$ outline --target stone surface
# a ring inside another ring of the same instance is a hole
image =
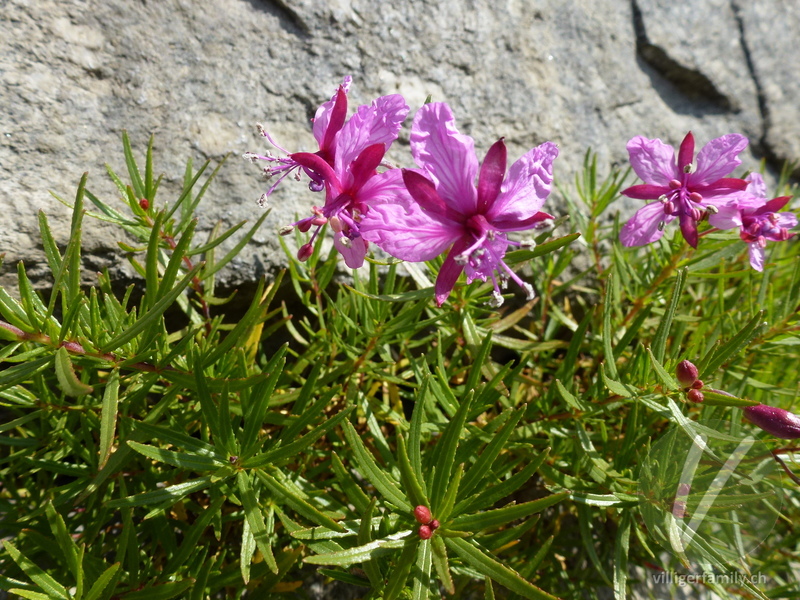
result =
[[[71,199],[82,171],[90,171],[90,189],[112,203],[118,194],[105,175],[104,162],[122,172],[121,131],[128,129],[135,150],[142,155],[151,133],[155,134],[156,168],[166,174],[160,199],[174,200],[187,158],[217,161],[232,152],[200,208],[200,229],[209,230],[218,219],[229,225],[261,214],[256,201],[266,187],[257,167],[237,157],[246,151],[264,151],[269,147],[254,128],[261,121],[288,150],[315,149],[308,120],[346,74],[353,74],[352,103],[366,103],[379,94],[401,92],[415,111],[429,94],[452,105],[462,131],[473,135],[480,155],[500,136],[506,136],[512,160],[534,145],[552,139],[562,148],[555,170],[558,182],[568,187],[589,145],[599,154],[600,165],[625,164],[625,142],[637,133],[677,144],[690,128],[700,142],[737,130],[752,140],[746,167],[765,157],[774,165],[800,158],[797,62],[791,43],[800,35],[800,8],[791,0],[711,0],[701,3],[677,3],[666,0],[596,0],[419,1],[376,4],[362,0],[5,0],[0,15],[0,206],[7,226],[0,230],[0,252],[7,253],[1,284],[9,285],[16,261],[24,260],[33,278],[47,286],[35,219],[39,208],[49,213],[58,241],[66,241],[70,213],[47,192]],[[287,181],[271,199],[273,211],[245,254],[224,275],[225,285],[242,283],[285,262],[274,232],[319,200],[301,183]],[[88,271],[107,266],[119,277],[128,276],[113,233],[96,220],[88,221]],[[389,158],[408,165],[406,131]],[[558,212],[559,196],[556,192],[547,208]],[[628,214],[635,205],[619,201],[618,206]]]

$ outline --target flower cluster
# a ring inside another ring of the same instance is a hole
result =
[[[261,205],[287,176],[308,176],[310,190],[325,194],[321,206],[313,206],[311,215],[281,229],[281,235],[314,229],[309,241],[297,250],[300,261],[311,257],[315,238],[327,223],[334,233],[334,244],[350,268],[361,268],[371,243],[398,259],[419,262],[446,255],[434,287],[437,305],[443,305],[463,271],[468,281],[491,281],[494,288],[490,305],[501,306],[501,289],[512,279],[533,299],[533,287],[512,271],[503,259],[510,246],[530,247],[534,242],[510,240],[508,233],[535,229],[551,222],[553,217],[542,209],[553,184],[553,164],[559,148],[550,141],[532,149],[508,167],[506,146],[502,138],[493,144],[479,165],[472,138],[458,132],[450,106],[440,102],[424,104],[414,117],[410,135],[411,154],[418,167],[411,169],[394,168],[383,161],[386,153],[397,137],[410,109],[400,94],[386,95],[358,108],[348,119],[348,93],[352,79],[347,76],[331,98],[317,109],[313,122],[313,133],[319,149],[315,152],[284,151],[262,126],[262,135],[284,155],[246,153],[245,158],[267,162],[264,174],[277,180],[261,198]],[[780,211],[790,198],[767,199],[764,181],[756,173],[743,180],[729,176],[741,163],[738,156],[749,143],[743,135],[729,134],[708,142],[695,156],[695,140],[688,132],[677,152],[660,140],[636,136],[627,145],[633,170],[644,182],[621,191],[628,197],[655,201],[641,208],[619,233],[624,246],[639,246],[659,240],[667,224],[677,219],[683,236],[691,246],[697,248],[701,220],[719,229],[740,228],[740,238],[748,244],[752,268],[763,270],[766,241],[787,241],[798,217]]]
[[[334,233],[334,244],[350,268],[361,267],[371,242],[393,256],[408,261],[426,261],[448,252],[436,281],[435,292],[437,305],[443,304],[463,271],[469,280],[491,280],[494,286],[492,305],[502,304],[500,289],[511,278],[532,298],[534,289],[515,274],[502,259],[509,246],[531,245],[509,239],[507,232],[528,230],[554,217],[540,210],[551,189],[553,163],[559,149],[550,141],[530,151],[507,169],[505,144],[501,138],[490,149],[480,168],[471,137],[458,133],[450,107],[444,103],[427,103],[416,113],[411,130],[411,151],[418,169],[392,168],[383,162],[384,155],[398,134],[409,109],[401,95],[382,96],[368,105],[359,106],[354,115],[347,120],[347,95],[352,79],[347,77],[332,98],[317,109],[312,128],[319,147],[318,152],[285,152],[262,127],[262,135],[285,155],[280,157],[247,153],[244,157],[267,162],[266,176],[279,178],[262,197],[261,204],[290,173],[308,175],[310,190],[325,193],[324,204],[313,207],[311,215],[281,229],[284,236],[296,227],[304,233],[315,227],[311,240],[298,250],[298,259],[305,260],[311,255],[313,241],[323,225],[329,223]]]
[[[650,139],[638,136],[630,140],[627,146],[633,171],[646,183],[629,187],[621,193],[635,199],[658,200],[644,206],[625,224],[620,233],[620,239],[624,246],[639,246],[654,242],[661,238],[666,225],[677,218],[684,238],[695,249],[699,243],[698,224],[707,219],[710,225],[722,230],[740,228],[740,238],[748,244],[751,266],[760,272],[763,268],[766,240],[785,241],[792,235],[787,230],[797,225],[797,217],[790,213],[777,213],[790,200],[789,196],[767,200],[766,187],[760,175],[755,172],[745,179],[727,177],[742,163],[738,156],[747,146],[748,140],[740,134],[729,134],[710,141],[694,157],[695,141],[690,131],[681,144],[676,158],[673,148],[658,139]]]

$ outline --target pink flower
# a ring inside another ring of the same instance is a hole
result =
[[[430,103],[423,106],[415,116],[411,136],[411,152],[420,170],[403,170],[403,180],[414,202],[410,204],[385,202],[374,204],[361,223],[362,235],[396,257],[410,261],[427,261],[450,249],[435,283],[436,302],[439,306],[446,300],[463,270],[469,281],[491,278],[494,285],[493,302],[498,307],[502,302],[497,279],[504,284],[510,277],[526,290],[529,299],[533,297],[533,288],[521,280],[503,260],[508,245],[522,245],[507,239],[506,232],[530,229],[553,216],[539,211],[551,190],[553,161],[559,153],[555,144],[548,142],[530,151],[512,165],[506,174],[506,149],[502,138],[490,148],[479,170],[473,139],[458,132],[449,106],[444,103]]]
[[[639,136],[630,140],[627,145],[632,169],[646,183],[629,187],[620,193],[632,198],[660,200],[642,207],[620,232],[620,239],[624,246],[638,246],[657,241],[662,236],[665,225],[678,217],[683,238],[696,249],[698,241],[697,223],[707,216],[712,226],[719,227],[735,215],[737,197],[747,185],[743,179],[726,178],[741,162],[737,156],[747,146],[748,140],[740,134],[729,134],[713,140],[701,148],[694,163],[694,136],[689,132],[681,144],[676,162],[673,148],[656,139],[652,140]]]
[[[752,173],[745,179],[748,183],[746,194],[742,196],[738,204],[738,214],[732,226],[740,226],[740,238],[748,244],[750,263],[752,268],[760,272],[763,268],[765,260],[765,248],[767,240],[778,241],[785,241],[793,235],[789,233],[788,229],[795,227],[799,221],[794,213],[778,213],[789,202],[791,196],[778,197],[770,200],[766,200],[766,186],[761,175],[757,173]]]
[[[309,186],[312,191],[325,191],[324,206],[312,208],[312,215],[293,224],[303,232],[316,227],[311,239],[297,254],[301,261],[309,257],[311,245],[324,224],[329,221],[334,232],[334,243],[350,268],[359,268],[363,263],[369,245],[359,232],[359,221],[371,203],[391,200],[411,202],[398,169],[378,173],[377,168],[382,165],[384,155],[397,136],[409,109],[401,95],[395,94],[377,98],[372,104],[359,106],[354,115],[347,121],[347,93],[352,79],[348,75],[331,99],[320,106],[314,118],[313,132],[320,149],[314,153],[289,153],[279,147],[267,133],[262,133],[272,144],[286,153],[286,158],[248,154],[248,158],[268,161],[273,165],[264,170],[271,176],[278,175],[279,179],[262,198],[263,201],[288,174],[298,169],[306,173],[311,180]],[[288,235],[292,227],[284,227],[281,232]]]

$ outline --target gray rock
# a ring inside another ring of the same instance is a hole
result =
[[[499,136],[506,136],[512,160],[541,141],[552,140],[561,146],[555,177],[568,188],[588,146],[598,152],[600,165],[625,164],[625,142],[637,133],[677,144],[691,128],[700,143],[733,130],[747,134],[754,143],[745,165],[754,168],[762,155],[775,164],[800,158],[797,70],[791,43],[800,33],[800,9],[792,3],[725,1],[678,3],[656,0],[538,1],[432,0],[376,4],[362,0],[160,0],[5,0],[0,18],[0,73],[0,205],[10,225],[0,230],[0,252],[7,253],[1,284],[10,285],[16,261],[24,260],[38,286],[48,285],[35,223],[38,209],[48,212],[58,241],[66,241],[70,212],[48,194],[49,189],[69,200],[83,171],[90,171],[90,188],[101,198],[114,203],[119,195],[104,173],[104,162],[123,172],[120,133],[127,128],[135,149],[142,154],[151,133],[155,134],[156,167],[168,175],[160,192],[162,201],[175,199],[187,158],[220,160],[227,152],[233,154],[210,189],[198,215],[201,230],[259,216],[256,200],[266,188],[257,168],[237,155],[269,148],[254,127],[260,120],[288,150],[315,149],[308,122],[318,104],[329,97],[345,74],[353,74],[352,104],[366,103],[379,94],[401,92],[415,111],[429,94],[452,105],[462,131],[474,135],[480,156]],[[223,285],[237,285],[286,263],[275,234],[278,228],[320,201],[301,183],[287,181],[271,198],[273,211],[245,254],[223,274]],[[87,276],[106,265],[119,278],[131,277],[116,246],[117,233],[96,220],[87,221]],[[408,165],[407,131],[389,157]],[[556,193],[547,208],[557,211],[561,201]],[[618,202],[626,213],[641,203]]]

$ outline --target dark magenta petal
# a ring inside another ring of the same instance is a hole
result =
[[[505,232],[512,231],[518,231],[527,230],[535,226],[536,224],[549,219],[554,220],[554,216],[541,211],[528,218],[520,220],[496,218],[490,223],[496,230]]]
[[[383,159],[386,150],[384,143],[376,143],[364,149],[353,162],[350,168],[353,179],[352,190],[359,190],[372,176],[376,174],[376,170]]]
[[[289,155],[291,159],[300,165],[316,173],[329,184],[338,186],[338,180],[332,168],[323,158],[316,154],[302,152]]]
[[[402,170],[404,185],[413,198],[422,209],[443,216],[449,212],[446,205],[437,192],[434,184],[427,178],[411,170],[404,169]]]
[[[690,130],[685,137],[680,146],[678,157],[678,166],[679,172],[683,173],[686,167],[692,163],[694,156],[695,143],[693,135]]]
[[[697,222],[689,215],[683,213],[680,217],[680,226],[683,236],[692,248],[697,248],[698,242],[698,237]]]
[[[330,118],[320,150],[324,154],[325,159],[332,163],[333,161],[333,144],[335,136],[342,128],[346,120],[347,106],[347,96],[343,86],[340,86],[337,93],[335,103],[331,112]]]
[[[621,191],[621,194],[632,198],[646,200],[657,199],[662,195],[667,194],[671,191],[668,187],[646,184],[641,184],[629,187]]]
[[[785,196],[781,197],[774,198],[768,201],[761,207],[752,214],[761,214],[780,211],[791,200],[792,196]]]
[[[478,182],[478,192],[477,209],[479,213],[484,214],[500,193],[500,189],[505,175],[507,162],[507,153],[503,138],[495,142],[487,153],[480,170]]]
[[[456,262],[454,257],[460,254],[469,247],[469,238],[461,238],[454,243],[443,263],[435,283],[435,298],[437,306],[441,306],[450,294],[464,267]]]

